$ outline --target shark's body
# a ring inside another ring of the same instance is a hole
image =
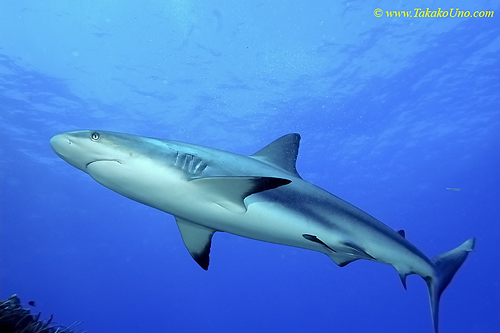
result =
[[[103,131],[75,131],[56,135],[51,140],[51,145],[58,155],[72,165],[87,173],[103,185],[129,198],[174,215],[186,247],[201,267],[208,269],[211,240],[215,231],[223,231],[249,238],[318,251],[327,255],[341,267],[359,259],[366,259],[391,265],[397,270],[406,289],[406,275],[415,274],[422,276],[428,285],[435,332],[438,332],[439,297],[474,246],[474,238],[470,239],[454,250],[430,259],[406,239],[403,231],[395,231],[361,210],[324,190],[303,180],[296,171],[295,166],[300,138],[299,134],[290,134],[280,138],[253,155],[244,156],[205,147],[167,140],[161,140]]]

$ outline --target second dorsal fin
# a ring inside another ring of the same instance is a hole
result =
[[[296,162],[298,154],[300,135],[296,133],[292,133],[283,136],[272,142],[252,155],[251,157],[284,170],[285,171],[297,177],[301,178],[296,169]]]

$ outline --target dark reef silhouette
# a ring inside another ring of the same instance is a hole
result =
[[[53,314],[49,318],[44,320],[40,320],[41,313],[34,315],[30,313],[30,310],[26,309],[21,306],[21,301],[17,295],[13,295],[4,301],[0,301],[0,332],[5,333],[75,333],[74,328],[82,322],[76,322],[68,327],[58,326],[50,326],[53,319]],[[34,306],[35,303],[31,301],[30,304]],[[82,333],[86,331],[80,330],[79,333]]]

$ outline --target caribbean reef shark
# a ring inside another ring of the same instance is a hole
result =
[[[53,150],[65,161],[88,174],[99,183],[120,194],[131,199],[174,215],[185,246],[195,261],[204,269],[208,269],[212,236],[217,230],[253,239],[317,251],[326,254],[338,265],[342,267],[361,258],[390,265],[396,269],[405,289],[407,275],[418,274],[427,282],[434,332],[438,333],[439,303],[441,295],[474,247],[475,239],[471,238],[455,249],[430,259],[405,238],[405,231],[395,231],[363,211],[328,192],[302,179],[295,168],[300,138],[299,134],[288,134],[278,139],[252,155],[244,156],[201,146],[173,141],[156,139],[103,131],[80,130],[55,135],[50,142]]]

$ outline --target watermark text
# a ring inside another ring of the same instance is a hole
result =
[[[429,8],[424,9],[422,8],[416,8],[412,10],[386,11],[378,8],[373,11],[374,16],[378,17],[387,16],[385,17],[404,18],[471,18],[492,18],[494,15],[494,11],[474,11],[462,10],[458,8],[452,8],[445,10],[439,8],[436,10],[432,10]]]

